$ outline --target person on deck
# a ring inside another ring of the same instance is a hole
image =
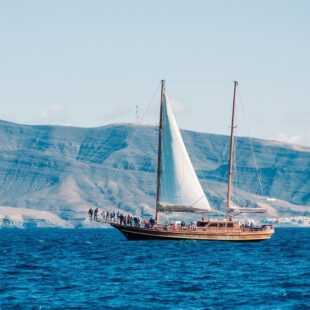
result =
[[[197,223],[198,222],[194,221],[192,223],[192,230],[196,230]]]
[[[98,208],[96,208],[94,212],[94,220],[98,221]]]
[[[90,220],[92,220],[93,216],[93,210],[91,207],[88,212]]]
[[[149,224],[152,229],[155,223],[155,220],[151,217],[150,221],[149,219]]]

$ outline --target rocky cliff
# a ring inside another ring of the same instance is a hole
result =
[[[139,212],[142,206],[149,210],[154,208],[156,183],[157,128],[145,126],[139,127],[128,124],[117,124],[96,128],[82,128],[55,126],[29,126],[0,121],[0,205],[28,208],[50,211],[66,218],[82,218],[89,207],[121,209],[133,213]],[[234,178],[234,201],[243,206],[250,206],[255,201],[267,206],[272,215],[309,214],[310,196],[310,148],[257,139],[238,137],[236,141],[236,162]],[[182,134],[190,156],[209,200],[215,209],[223,209],[226,190],[229,137],[220,135],[183,131]],[[261,192],[253,157],[252,148],[255,155],[262,187]]]

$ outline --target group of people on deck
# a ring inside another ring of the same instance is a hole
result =
[[[192,221],[190,224],[186,224],[185,221],[179,222],[181,221],[171,221],[170,224],[167,220],[163,227],[167,230],[196,230],[197,226],[197,222],[196,221]]]
[[[131,216],[130,214],[126,215],[118,211],[114,211],[104,210],[100,213],[101,217],[99,220],[98,216],[98,212],[99,212],[98,208],[92,209],[91,207],[88,212],[90,220],[97,221],[110,222],[117,223],[122,225],[136,227],[153,228],[156,224],[155,220],[151,217],[148,221],[146,220],[141,220],[139,216]],[[185,221],[179,222],[180,221],[169,222],[167,221],[163,226],[163,228],[168,229],[187,229],[196,230],[197,221],[193,221],[190,225],[186,225]]]
[[[111,222],[118,223],[122,225],[138,227],[140,227],[141,223],[141,221],[140,217],[136,216],[131,216],[129,213],[127,216],[122,214],[122,213],[114,211],[103,210],[101,213],[101,219],[99,220],[98,217],[98,209],[97,207],[94,211],[91,207],[88,212],[88,213],[90,220]],[[153,226],[155,222],[153,219],[154,223],[152,224]]]

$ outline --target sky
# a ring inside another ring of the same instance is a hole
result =
[[[136,107],[138,105],[138,117],[145,124],[157,125],[160,99],[159,84],[161,79],[165,79],[168,93],[172,101],[177,120],[181,128],[210,133],[229,134],[229,129],[234,79],[239,82],[237,105],[237,134],[310,146],[310,1],[261,0],[257,1],[227,0],[158,0],[154,1],[122,0],[104,1],[54,0],[0,1],[0,119],[25,124],[53,124],[88,127],[95,127],[117,122],[137,122]]]

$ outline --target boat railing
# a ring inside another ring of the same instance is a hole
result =
[[[120,221],[120,220],[116,218],[114,219],[99,219],[96,221],[108,224],[116,224],[128,227],[132,227],[148,229],[152,229],[156,230],[161,229],[168,231],[207,231],[212,232],[222,230],[228,231],[232,231],[241,229],[243,231],[260,231],[271,230],[273,229],[272,225],[253,226],[249,225],[237,225],[240,227],[236,227],[235,225],[227,227],[226,225],[213,227],[205,226],[200,227],[196,225],[192,224],[186,225],[185,226],[172,224],[163,224],[153,225],[148,222],[138,222],[132,221],[128,222],[124,221]]]

